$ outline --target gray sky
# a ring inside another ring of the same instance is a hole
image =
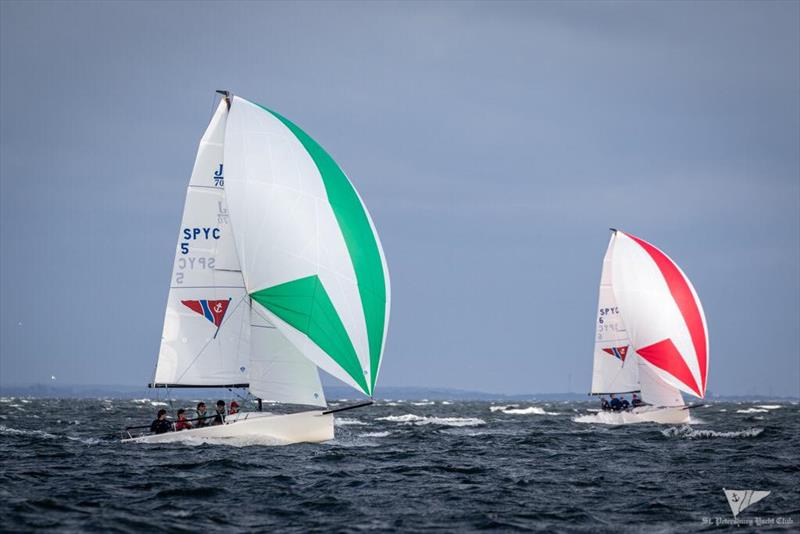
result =
[[[46,382],[54,374],[62,384],[145,384],[152,377],[184,196],[197,144],[210,116],[214,89],[226,88],[287,115],[324,145],[351,177],[368,206],[381,235],[392,279],[393,307],[380,385],[437,386],[508,392],[589,391],[599,272],[610,226],[627,230],[666,250],[691,278],[705,306],[711,341],[710,393],[800,393],[800,2],[455,3],[44,3],[0,1],[1,217],[0,383]]]

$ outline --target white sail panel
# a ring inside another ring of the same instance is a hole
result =
[[[251,351],[249,379],[251,393],[256,396],[265,400],[277,402],[321,406],[327,406],[317,367],[307,359],[265,317],[265,311],[257,302],[251,302],[250,314],[251,340]]]
[[[697,354],[685,319],[661,271],[651,255],[633,238],[622,232],[616,232],[616,238],[612,272],[615,297],[624,316],[626,326],[634,347],[640,357],[658,362],[660,369],[659,375],[668,383],[684,392],[699,396],[704,394],[705,381],[701,374]]]
[[[230,110],[225,139],[226,193],[238,253],[248,293],[253,295],[266,290],[275,290],[274,299],[292,299],[293,310],[305,303],[316,308],[299,313],[287,313],[278,318],[275,312],[279,305],[266,310],[269,320],[312,362],[334,376],[367,394],[371,393],[373,366],[361,293],[353,262],[317,164],[295,134],[273,114],[236,96]],[[340,332],[322,341],[312,334],[316,332]],[[291,289],[285,295],[280,293],[283,288]],[[321,317],[325,324],[313,324]]]
[[[637,359],[632,347],[621,312],[614,296],[612,274],[612,261],[615,239],[613,233],[604,258],[600,286],[597,319],[591,392],[595,394],[623,393],[639,390],[639,381]]]
[[[245,304],[246,295],[241,273],[216,270],[219,242],[222,236],[231,231],[227,218],[223,217],[225,200],[222,180],[215,179],[222,162],[222,146],[227,108],[221,101],[201,141],[187,193],[174,263],[161,343],[154,381],[156,384],[195,385],[225,385],[246,383],[249,363],[249,318]]]
[[[677,407],[686,405],[679,390],[665,381],[661,375],[662,372],[641,358],[637,357],[639,372],[639,378],[642,401],[653,406],[666,407]]]

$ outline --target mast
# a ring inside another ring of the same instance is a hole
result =
[[[228,111],[230,111],[233,95],[232,91],[226,90],[216,90],[216,93],[222,95],[227,107]]]

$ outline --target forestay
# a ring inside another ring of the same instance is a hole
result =
[[[388,273],[380,242],[369,214],[349,180],[324,149],[292,122],[273,112],[235,96],[229,112],[224,145],[226,193],[237,251],[247,292],[260,307],[268,323],[276,327],[303,356],[329,373],[368,395],[372,394],[380,366],[389,316],[390,294]]]

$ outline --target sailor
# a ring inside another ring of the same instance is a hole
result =
[[[152,422],[150,427],[150,431],[156,434],[162,434],[170,431],[172,428],[171,422],[166,419],[166,413],[167,413],[165,409],[160,409],[157,414],[157,418]]]
[[[222,400],[218,400],[216,404],[216,413],[213,420],[211,424],[214,425],[220,425],[224,423],[225,417],[225,402]]]
[[[620,411],[622,408],[622,402],[613,394],[611,394],[610,408],[614,411]]]
[[[229,409],[228,414],[231,415],[237,414],[239,411],[239,405],[236,400],[232,400],[229,406]]]
[[[635,408],[644,405],[644,402],[640,399],[636,393],[632,393],[632,399],[631,404],[633,408]]]
[[[185,409],[182,408],[177,411],[177,420],[175,424],[175,430],[178,431],[187,429],[191,429],[192,427],[191,423],[186,419],[185,413]]]
[[[204,427],[208,425],[208,422],[206,418],[206,404],[202,401],[197,404],[196,410],[196,414],[197,422],[195,423],[195,427],[198,428]]]
[[[621,400],[621,408],[623,411],[627,411],[630,407],[630,404],[628,400],[623,397]]]
[[[607,411],[610,410],[610,406],[608,401],[607,401],[605,397],[601,397],[601,408],[603,411]]]

